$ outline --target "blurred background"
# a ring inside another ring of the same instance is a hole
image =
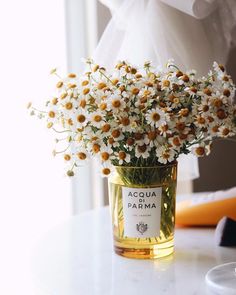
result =
[[[11,0],[9,1],[0,1],[0,34],[1,38],[0,55],[0,79],[1,91],[0,120],[1,124],[0,165],[1,169],[0,194],[0,294],[10,295],[15,294],[34,294],[34,288],[29,279],[30,275],[30,255],[32,247],[43,234],[72,215],[100,206],[108,204],[106,184],[96,173],[96,167],[94,163],[82,169],[77,177],[71,180],[64,176],[64,162],[59,158],[53,158],[51,151],[54,147],[54,137],[39,120],[29,117],[26,108],[27,102],[31,101],[40,108],[51,93],[55,82],[49,74],[50,70],[56,66],[61,73],[68,71],[80,73],[82,69],[81,57],[90,57],[111,17],[110,10],[101,3],[95,0],[53,0],[47,1]],[[210,157],[200,160],[200,171],[201,177],[192,183],[181,183],[182,191],[211,191],[230,188],[236,185],[236,144],[232,142],[217,142]],[[232,48],[227,63],[227,69],[236,82],[236,48]]]

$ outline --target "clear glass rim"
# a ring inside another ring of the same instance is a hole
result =
[[[171,163],[162,165],[148,166],[119,166],[115,165],[117,166],[114,165],[115,168],[118,169],[116,168],[121,169],[145,169],[160,168],[158,169],[162,168],[166,168],[173,167],[178,165],[178,161],[177,160]]]

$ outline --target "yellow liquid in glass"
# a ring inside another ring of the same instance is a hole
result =
[[[177,165],[173,165],[167,174],[160,171],[161,176],[164,174],[164,177],[159,177],[157,181],[150,181],[153,183],[143,184],[139,184],[135,183],[132,187],[143,188],[162,187],[161,210],[160,235],[156,237],[144,238],[132,238],[124,235],[124,215],[122,195],[122,187],[131,187],[130,183],[126,184],[117,173],[109,182],[109,186],[110,206],[113,226],[114,248],[115,252],[120,255],[131,258],[151,259],[163,257],[172,254],[174,250],[174,236],[175,214],[176,184]]]

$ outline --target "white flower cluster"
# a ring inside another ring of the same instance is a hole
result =
[[[64,159],[69,165],[67,174],[70,176],[74,175],[74,170],[91,157],[97,157],[101,162],[103,175],[110,175],[113,166],[121,165],[126,166],[145,166],[164,165],[175,161],[181,153],[187,153],[191,152],[200,157],[209,154],[211,147],[212,139],[219,137],[225,138],[236,135],[236,108],[233,102],[235,87],[230,77],[226,73],[224,67],[215,63],[207,76],[200,79],[196,78],[196,71],[183,72],[170,60],[167,65],[165,70],[155,70],[148,61],[141,70],[126,62],[119,62],[111,74],[104,68],[88,60],[88,71],[82,77],[78,77],[74,74],[70,74],[64,79],[59,78],[57,85],[57,95],[46,103],[46,111],[38,113],[34,107],[30,106],[31,114],[37,114],[46,119],[48,128],[67,135],[64,139],[67,145],[63,152]]]

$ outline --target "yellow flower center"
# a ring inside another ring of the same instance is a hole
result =
[[[113,130],[112,132],[112,136],[115,138],[118,138],[120,135],[120,131],[116,129],[117,130]]]
[[[217,133],[219,131],[219,127],[216,125],[212,127],[212,131],[215,133]]]
[[[205,154],[205,150],[204,147],[197,147],[196,150],[196,154],[199,156],[203,156]]]
[[[121,102],[118,100],[113,100],[112,102],[112,106],[116,108],[119,108],[121,106]]]
[[[53,125],[52,121],[51,123],[50,121],[47,125],[47,129],[48,127],[50,129]]]
[[[189,78],[185,73],[182,77],[182,80],[185,82],[189,82]]]
[[[229,89],[225,89],[223,92],[223,96],[224,95],[227,97],[231,96],[229,95],[231,94]]]
[[[124,151],[120,151],[118,157],[119,155],[119,159],[124,160],[126,157],[126,153]]]
[[[65,154],[64,156],[64,160],[69,161],[70,161],[71,157],[69,154]]]
[[[179,123],[176,123],[176,128],[180,131],[185,129],[185,123],[181,122],[177,122]]]
[[[143,139],[143,134],[138,132],[134,134],[134,138],[137,140],[139,140]]]
[[[60,97],[62,100],[66,98],[67,94],[68,93],[62,93]]]
[[[48,116],[51,118],[55,118],[55,112],[53,111],[49,111]]]
[[[86,119],[86,117],[82,114],[81,114],[77,116],[77,121],[80,123],[84,123]]]
[[[169,151],[165,151],[162,155],[164,159],[169,159],[170,155],[168,152]]]
[[[81,100],[79,105],[81,106],[79,107],[85,108],[86,104],[86,100],[82,99],[84,100]]]
[[[132,146],[134,144],[135,140],[134,139],[130,137],[130,138],[127,139],[126,143],[130,146]]]
[[[214,106],[218,108],[222,107],[223,103],[221,99],[216,98],[213,103],[214,103]]]
[[[155,122],[159,121],[161,117],[160,116],[158,113],[153,113],[152,116],[152,120]]]
[[[204,111],[202,112],[207,112],[209,110],[209,106],[208,105],[204,105],[202,109]]]
[[[105,161],[109,159],[109,153],[105,152],[102,152],[101,154],[101,158]]]
[[[105,103],[101,103],[100,108],[99,106],[100,110],[106,110],[107,106],[107,104]]]
[[[78,158],[81,160],[85,160],[87,157],[85,153],[81,152],[77,153]]]
[[[153,140],[156,139],[156,132],[155,131],[152,131],[148,132],[148,138],[149,140]]]
[[[100,115],[95,115],[93,118],[95,122],[101,122],[102,118]]]
[[[63,86],[63,82],[61,81],[59,81],[56,85],[57,88],[61,88]]]
[[[69,90],[70,89],[76,88],[77,85],[75,84],[69,83],[68,86]]]
[[[104,132],[108,132],[109,131],[111,127],[110,124],[106,124],[102,126],[102,131]]]
[[[176,96],[173,100],[174,103],[177,104],[180,102],[179,98],[177,97]]]
[[[103,82],[102,82],[98,84],[97,87],[98,89],[102,89],[106,87],[106,84]]]
[[[73,121],[70,117],[67,121],[68,125],[73,126]]]
[[[174,137],[173,140],[173,144],[176,146],[180,146],[180,141],[178,137]]]
[[[115,141],[114,140],[111,136],[108,140],[109,144],[112,144],[110,145],[114,144]]]
[[[73,108],[73,104],[71,102],[67,102],[65,105],[65,107],[67,110],[71,110]]]
[[[102,173],[105,175],[109,175],[111,172],[109,168],[103,168]]]
[[[55,105],[58,103],[58,99],[57,98],[53,98],[52,100],[52,104]]]
[[[113,85],[115,85],[120,81],[117,79],[113,79],[112,82]]]
[[[210,123],[214,122],[214,118],[210,116],[207,117],[207,118]]]
[[[181,109],[180,113],[182,116],[187,117],[189,113],[189,112],[188,108],[183,108],[185,109]]]
[[[72,73],[69,73],[68,76],[70,78],[76,78],[76,74]]]
[[[81,86],[85,86],[89,84],[89,81],[85,80],[84,82],[83,80],[81,84],[83,85]]]
[[[138,146],[138,150],[140,153],[144,153],[145,152],[147,148],[145,144],[141,146]]]
[[[164,80],[163,83],[164,88],[165,87],[169,87],[170,85],[170,81],[168,80]]]
[[[146,90],[143,92],[143,96],[147,96],[151,94],[152,93],[148,90]]]
[[[210,89],[208,88],[206,88],[203,90],[204,94],[205,94],[209,96],[211,96],[212,93]]]
[[[90,91],[90,89],[89,88],[85,88],[83,91],[84,96],[85,95],[89,93]]]
[[[226,118],[227,116],[224,110],[223,109],[219,109],[217,112],[217,117],[222,120]]]
[[[139,93],[139,89],[137,88],[133,88],[132,90],[132,94],[137,95]]]
[[[95,143],[92,148],[92,149],[94,153],[98,153],[100,150],[100,145]]]
[[[199,117],[197,120],[198,123],[201,124],[205,124],[205,119],[203,117]]]
[[[121,119],[121,122],[123,126],[128,126],[130,123],[130,119],[127,117],[125,117]]]
[[[228,128],[224,128],[222,132],[223,135],[226,136],[229,134],[230,130]]]

